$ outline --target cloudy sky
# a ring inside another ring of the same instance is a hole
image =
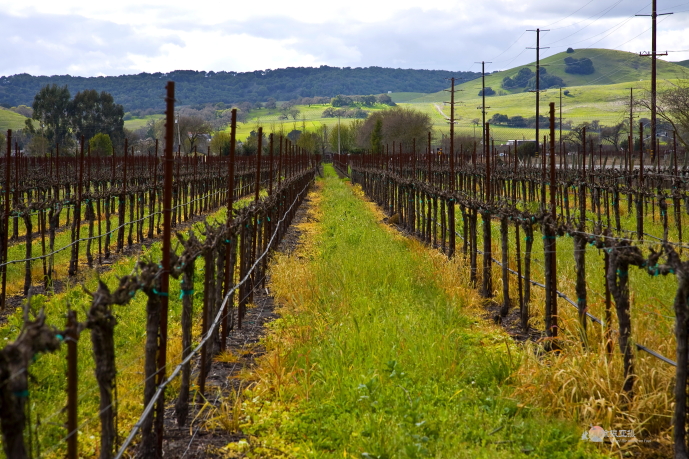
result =
[[[342,2],[294,0],[288,1],[128,0],[105,2],[89,0],[27,0],[23,2],[0,0],[0,21],[3,39],[0,45],[0,76],[26,72],[35,75],[69,74],[83,76],[116,75],[181,69],[243,71],[294,66],[371,66],[455,70],[481,70],[475,61],[493,61],[485,70],[500,70],[535,60],[535,51],[525,48],[535,46],[535,33],[525,29],[551,29],[541,37],[542,57],[570,48],[609,48],[636,52],[650,50],[650,18],[634,15],[650,13],[650,0],[465,0],[461,1],[439,0],[349,0]],[[658,19],[658,52],[673,51],[666,59],[673,61],[689,59],[689,0],[658,0],[658,12],[676,12]]]

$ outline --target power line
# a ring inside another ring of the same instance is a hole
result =
[[[595,0],[591,0],[573,12],[563,18],[560,19],[546,26],[547,27],[551,27],[551,26],[560,22],[572,16],[593,2]],[[554,29],[552,30],[557,30],[558,28]]]
[[[557,43],[579,33],[588,27],[596,22],[605,14],[610,11],[616,6],[624,0],[618,0],[617,3],[616,3],[605,11],[599,16],[594,20],[588,24],[584,26],[575,32],[551,43],[552,44]]]
[[[525,35],[526,31],[523,31],[522,33],[509,47],[493,58],[493,60],[494,60],[502,55],[510,49],[515,45],[516,45],[521,38],[522,37]],[[475,63],[471,65],[473,66]],[[590,0],[592,1],[594,0]]]

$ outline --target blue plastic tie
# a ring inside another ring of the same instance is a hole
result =
[[[166,297],[170,295],[166,292],[161,292],[157,291],[154,287],[154,289],[152,289],[152,292],[157,295],[160,296]]]
[[[189,290],[181,290],[180,297],[178,298],[182,299],[185,296],[190,296],[194,294],[195,290],[193,289]]]

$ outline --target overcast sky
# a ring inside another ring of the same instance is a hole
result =
[[[0,0],[2,41],[0,45],[0,76],[26,72],[35,75],[66,74],[84,76],[115,75],[183,69],[239,71],[320,65],[362,67],[371,66],[455,70],[481,70],[476,61],[493,61],[485,70],[505,69],[535,60],[535,51],[525,49],[535,46],[535,33],[524,30],[539,28],[552,30],[542,34],[543,57],[563,51],[567,48],[608,48],[636,52],[650,50],[650,18],[633,16],[650,13],[650,0],[466,0],[462,1],[436,0],[350,0],[339,2],[294,0],[290,1],[122,0],[107,2],[76,0],[27,0],[23,2]],[[689,0],[658,0],[658,12],[676,12],[658,19],[658,52],[675,51],[664,59],[675,61],[689,59]]]

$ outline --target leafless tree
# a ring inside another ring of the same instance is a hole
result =
[[[418,146],[423,145],[428,134],[432,129],[432,123],[429,115],[414,109],[410,108],[395,107],[390,109],[374,113],[366,119],[358,133],[357,142],[361,148],[371,148],[371,138],[378,119],[382,120],[381,144],[384,145],[393,141],[402,142],[407,149],[411,149],[414,138]]]
[[[689,79],[684,79],[680,79],[675,82],[667,82],[663,89],[657,91],[656,113],[659,118],[667,122],[672,126],[676,133],[678,141],[689,151]],[[637,99],[636,104],[648,110],[651,110],[651,94],[647,90],[642,98]]]
[[[622,135],[625,131],[626,125],[623,121],[612,126],[602,126],[600,132],[601,140],[609,143],[614,146],[617,151],[620,147],[620,143],[622,139]]]
[[[194,149],[195,146],[199,147],[199,142],[202,137],[212,132],[212,126],[200,116],[180,116],[178,122],[179,131],[182,141],[183,148],[186,153],[191,153]]]

